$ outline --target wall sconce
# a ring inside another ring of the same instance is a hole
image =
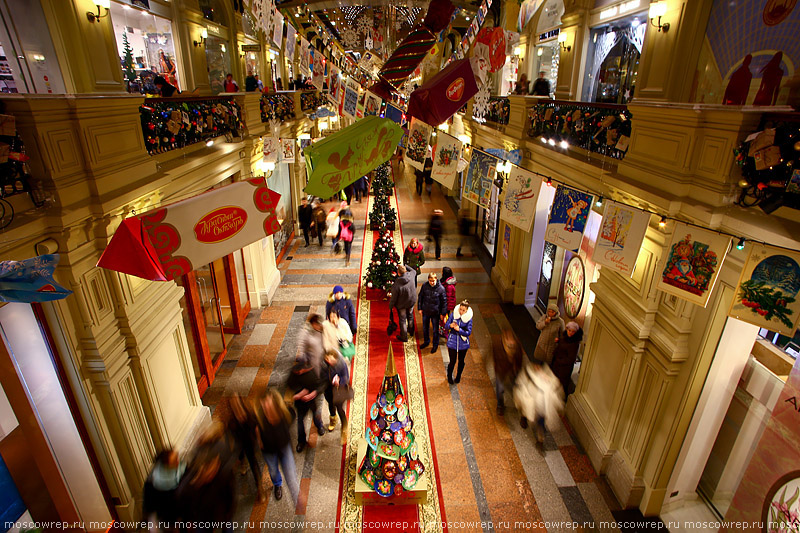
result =
[[[110,7],[110,0],[94,0],[97,8],[97,13],[89,11],[86,14],[87,18],[90,23],[97,21],[102,18],[108,16]],[[105,14],[101,14],[101,8],[105,8]]]
[[[649,10],[649,16],[651,24],[658,29],[659,33],[663,30],[665,33],[669,30],[670,24],[666,22],[662,24],[660,19],[666,14],[667,8],[667,2],[663,0],[650,4]]]
[[[560,32],[559,34],[558,41],[562,51],[566,51],[567,52],[571,51],[571,45],[569,45],[569,46],[565,44],[567,40],[568,36],[566,32]]]
[[[258,164],[259,169],[264,173],[265,179],[271,177],[276,167],[275,162],[267,162],[262,159]]]
[[[208,36],[208,32],[206,28],[201,29],[201,37],[200,41],[193,41],[194,46],[205,46],[205,43]]]

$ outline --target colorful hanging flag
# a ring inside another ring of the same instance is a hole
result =
[[[515,165],[510,172],[508,182],[505,187],[505,195],[501,209],[501,219],[502,219],[526,232],[531,232],[536,209],[536,205],[541,184],[541,178],[532,172]]]
[[[344,114],[352,118],[356,118],[358,102],[358,90],[359,86],[357,82],[351,78],[349,78],[344,89],[344,98],[342,110]]]
[[[283,25],[284,17],[280,13],[276,12],[273,18],[273,25],[272,42],[280,49],[282,45],[283,31]]]
[[[496,171],[496,166],[499,159],[484,151],[473,147],[466,179],[464,185],[463,197],[472,202],[484,208],[488,208],[491,196],[491,191]]]
[[[658,278],[656,288],[664,292],[675,295],[694,304],[705,308],[724,260],[730,247],[730,237],[717,233],[678,222],[675,227],[670,244],[666,248],[657,273]]]
[[[385,162],[391,157],[403,133],[399,125],[387,119],[374,116],[369,116],[333,134],[305,149],[304,154],[308,176],[308,183],[304,190],[308,194],[324,198],[328,198]]]
[[[453,62],[426,82],[411,94],[408,106],[407,116],[418,118],[428,124],[435,126],[444,122],[451,117],[461,108],[477,93],[478,89],[469,60],[462,60]]]
[[[577,253],[580,248],[581,242],[593,201],[593,195],[562,185],[558,185],[552,205],[545,236],[546,240],[558,246]]]
[[[280,224],[275,212],[281,195],[267,187],[264,177],[231,184],[167,206],[158,208],[123,220],[102,255],[97,266],[154,281],[170,281],[280,230]]]
[[[285,163],[295,163],[295,153],[294,148],[295,144],[294,139],[280,139],[280,143],[281,153],[280,162]]]
[[[763,244],[752,243],[748,259],[743,268],[729,312],[731,316],[769,330],[791,337],[796,333],[800,319],[800,253]]]
[[[286,27],[287,29],[287,33],[285,47],[285,54],[288,59],[293,63],[294,58],[296,43],[296,30],[291,23],[287,23]]]
[[[458,139],[443,132],[439,132],[436,139],[437,141],[432,151],[433,164],[431,175],[433,179],[449,189],[453,189],[455,185],[457,170],[462,148],[462,143]]]
[[[54,280],[53,275],[60,258],[59,254],[47,254],[19,261],[0,261],[0,302],[20,302],[24,303],[43,302],[62,299],[72,294],[72,290],[67,289]]]
[[[650,214],[632,207],[611,201],[607,201],[593,253],[593,259],[596,263],[617,271],[622,275],[630,277],[633,272],[650,219]]]
[[[388,102],[384,113],[385,117],[393,121],[402,126],[405,123],[403,110]]]
[[[429,141],[433,128],[432,126],[412,117],[410,123],[408,138],[408,145],[404,155],[406,161],[413,167],[418,170],[423,170],[425,161],[427,157]]]
[[[379,115],[381,110],[382,104],[382,99],[378,96],[371,92],[367,91],[365,98],[365,105],[364,114],[365,116],[374,115]]]

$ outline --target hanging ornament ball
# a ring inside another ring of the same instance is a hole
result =
[[[796,151],[800,151],[800,141],[798,141],[794,143],[793,147]]]
[[[373,288],[373,284],[372,282],[368,282],[367,285],[368,288]]]

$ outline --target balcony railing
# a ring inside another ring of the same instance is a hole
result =
[[[15,121],[13,115],[0,115],[0,229],[7,227],[14,219],[14,208],[12,203],[8,201],[8,197],[26,193],[30,196],[32,203],[37,207],[43,206],[45,202],[44,193],[39,184],[33,181],[29,171],[28,164],[30,157],[26,155],[25,147],[16,130]]]
[[[625,105],[621,105],[550,100],[545,100],[527,108],[527,136],[532,139],[537,139],[546,144],[559,147],[576,146],[588,151],[619,159],[624,158],[630,138],[632,116]]]
[[[310,91],[300,93],[301,110],[304,112],[310,112],[327,103],[326,97],[320,91]]]
[[[277,119],[282,123],[295,117],[295,105],[293,92],[279,92],[281,93],[265,94],[263,95],[260,102],[261,114],[261,118],[262,122],[268,122],[273,119]]]
[[[219,97],[146,99],[140,110],[141,125],[146,149],[152,155],[206,141],[222,135],[238,136],[241,129],[241,113],[239,105],[229,96]]]
[[[504,126],[508,124],[511,110],[511,106],[508,97],[490,97],[486,114],[483,118],[489,123],[493,123],[499,125]]]

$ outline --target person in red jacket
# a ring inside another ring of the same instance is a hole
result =
[[[457,304],[456,293],[456,287],[457,281],[450,267],[445,266],[442,270],[441,278],[441,283],[445,288],[447,300],[447,314],[451,313]]]

